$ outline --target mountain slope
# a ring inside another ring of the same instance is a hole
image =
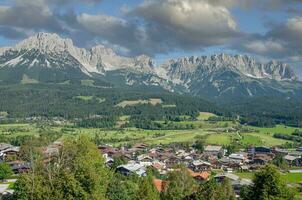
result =
[[[157,67],[150,57],[144,55],[136,57],[126,57],[116,54],[113,50],[100,45],[93,47],[89,50],[76,47],[70,39],[64,39],[55,34],[44,33],[40,33],[21,42],[13,47],[8,47],[0,49],[0,82],[9,84],[12,83],[58,83],[90,80],[104,84],[114,85],[119,87],[130,86],[154,86],[174,92],[206,97],[208,98],[230,100],[263,96],[276,95],[283,95],[293,98],[300,98],[302,93],[302,86],[301,82],[297,81],[297,77],[292,69],[286,64],[276,61],[272,61],[265,63],[258,62],[251,57],[238,55],[232,56],[224,54],[210,56],[190,57],[180,58],[176,60],[171,60]]]

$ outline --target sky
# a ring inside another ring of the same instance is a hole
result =
[[[131,56],[145,54],[151,56],[159,63],[171,58],[195,55],[209,55],[218,53],[239,54],[247,54],[263,61],[274,59],[289,63],[302,78],[302,0],[0,0],[0,46],[9,46],[39,32],[49,32],[73,39],[76,46],[88,48],[98,44],[102,44],[111,48],[123,55]]]

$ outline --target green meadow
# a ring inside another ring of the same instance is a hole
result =
[[[258,146],[262,145],[269,146],[275,146],[284,144],[291,141],[274,138],[272,134],[277,133],[291,134],[296,128],[279,125],[273,128],[263,128],[247,126],[243,126],[240,130],[233,128],[238,126],[237,122],[227,121],[220,121],[216,122],[208,121],[209,117],[216,116],[211,113],[200,113],[198,119],[194,121],[190,120],[184,115],[181,122],[172,122],[187,125],[193,125],[193,129],[177,130],[146,130],[134,128],[121,128],[123,124],[127,123],[130,117],[131,116],[121,116],[118,121],[116,127],[112,130],[96,128],[75,128],[72,124],[64,125],[57,125],[29,123],[11,124],[0,124],[0,137],[7,137],[11,138],[23,135],[39,136],[42,133],[47,133],[62,132],[63,137],[76,136],[82,134],[90,136],[91,138],[98,137],[106,144],[111,144],[116,146],[131,143],[164,144],[183,142],[192,142],[198,138],[203,137],[205,140],[206,144],[221,145],[228,145],[235,141],[240,142],[243,146],[252,145]],[[90,96],[77,96],[78,99],[84,101],[89,101],[96,97]],[[100,103],[106,100],[104,99],[99,99]]]

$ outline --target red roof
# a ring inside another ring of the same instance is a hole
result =
[[[153,183],[156,188],[158,192],[162,192],[164,189],[167,183],[168,182],[158,179],[153,179]]]
[[[210,174],[207,172],[201,172],[197,173],[192,171],[193,170],[188,169],[188,170],[190,174],[193,178],[202,178],[200,179],[207,180],[209,178]]]
[[[153,167],[158,170],[163,169],[163,166],[159,163],[157,162],[153,164],[152,167]]]

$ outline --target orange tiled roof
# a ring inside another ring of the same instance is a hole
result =
[[[188,169],[189,172],[192,177],[195,178],[199,177],[203,179],[203,180],[207,180],[209,178],[210,174],[207,172],[202,172],[198,173],[191,171],[193,170]]]
[[[158,179],[153,179],[153,183],[158,191],[158,192],[162,192],[164,189],[167,183],[168,182]]]

